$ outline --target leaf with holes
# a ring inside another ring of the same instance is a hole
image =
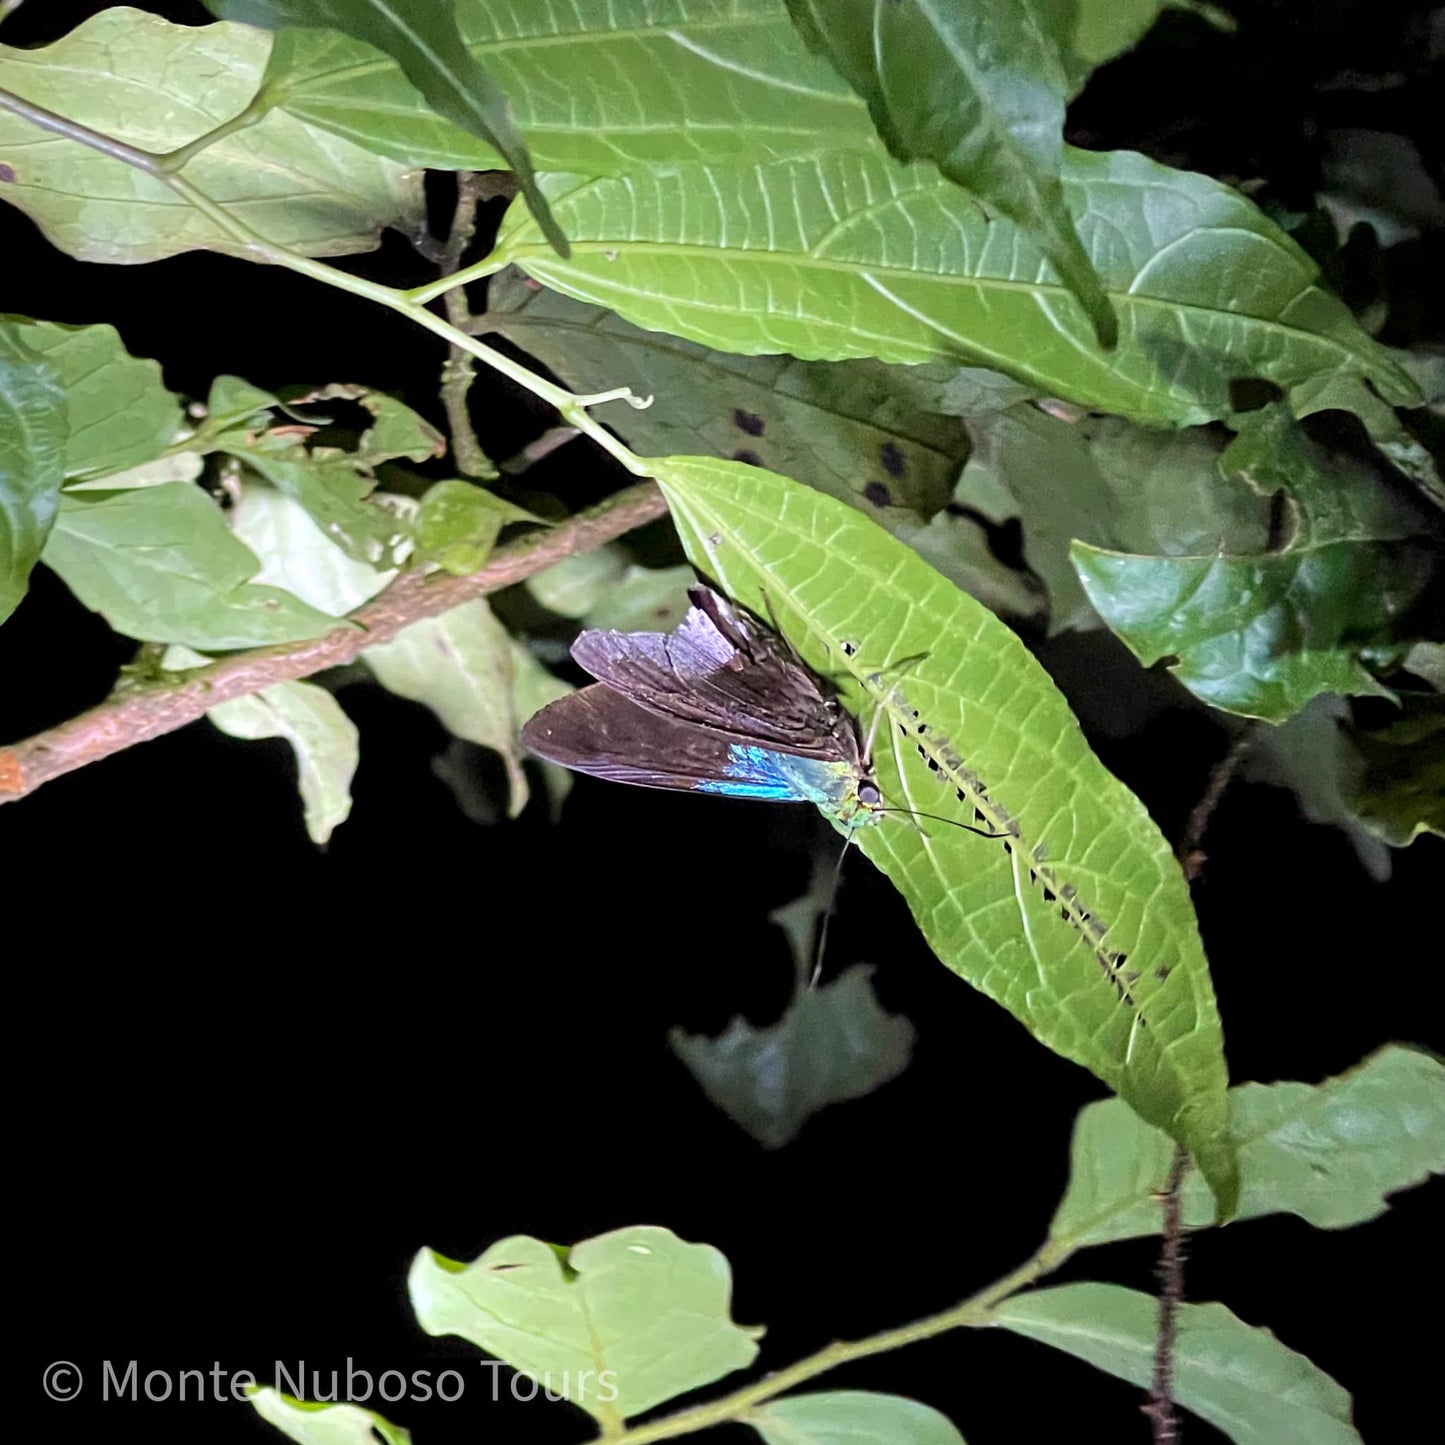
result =
[[[581,1406],[614,1435],[619,1422],[751,1363],[757,1353],[756,1332],[740,1328],[730,1318],[731,1273],[725,1256],[709,1246],[686,1243],[664,1228],[634,1225],[562,1249],[523,1235],[501,1240],[468,1266],[422,1249],[411,1268],[408,1287],[419,1324],[431,1335],[459,1335]]]
[[[1098,348],[1086,317],[1027,236],[1006,218],[992,217],[928,165],[902,166],[879,154],[838,150],[805,160],[729,166],[686,163],[620,177],[551,176],[546,185],[574,247],[570,261],[558,259],[523,208],[510,209],[491,261],[498,269],[513,262],[545,285],[614,310],[637,326],[666,331],[724,351],[833,360],[866,357],[909,364],[940,360],[1004,370],[1042,393],[1148,422],[1189,425],[1229,414],[1231,380],[1258,376],[1290,389],[1329,369],[1360,375],[1394,403],[1413,404],[1419,390],[1383,348],[1366,336],[1345,306],[1320,286],[1318,266],[1243,196],[1207,177],[1166,168],[1136,154],[1066,151],[1062,172],[1066,200],[1084,245],[1119,314],[1121,341],[1112,352]]]
[[[1063,697],[1014,634],[897,540],[842,503],[755,468],[702,458],[669,458],[653,464],[691,561],[743,605],[777,617],[786,636],[816,671],[842,680],[844,701],[866,726],[880,717],[874,759],[886,803],[1009,834],[992,841],[943,824],[886,817],[858,832],[859,845],[903,893],[928,942],[946,965],[999,1002],[1051,1049],[1089,1068],[1144,1116],[1191,1148],[1226,1214],[1232,1211],[1238,1181],[1228,1117],[1220,1020],[1185,881],[1177,863],[1143,806],[1094,757]]]
[[[197,139],[245,110],[259,88],[270,37],[239,25],[179,26],[131,7],[107,7],[58,41],[35,50],[0,46],[0,87],[115,139],[156,152],[168,152]],[[424,218],[420,174],[275,110],[256,124],[219,139],[186,163],[185,178],[270,241],[313,256],[341,255],[375,248],[382,228],[393,223],[415,225]],[[39,129],[16,114],[0,111],[0,144],[15,178],[0,186],[0,196],[30,215],[54,246],[81,260],[133,264],[200,248],[242,253],[242,245],[213,219],[153,176],[80,143]]]

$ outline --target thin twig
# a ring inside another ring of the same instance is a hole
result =
[[[488,480],[498,475],[496,469],[482,449],[471,422],[468,399],[475,376],[474,358],[454,341],[450,341],[440,394],[447,416],[453,457],[459,471],[467,477]],[[441,274],[448,275],[460,269],[461,258],[474,237],[476,212],[480,197],[479,175],[465,171],[457,176],[457,199],[449,235],[440,263]],[[472,318],[464,285],[446,293],[444,301],[448,322],[463,332]]]
[[[405,627],[526,579],[559,560],[591,550],[665,514],[667,505],[654,482],[636,484],[559,525],[499,548],[479,571],[463,578],[443,573],[405,573],[350,617],[351,626],[334,630],[318,638],[249,650],[150,684],[120,691],[91,711],[0,751],[0,804],[27,796],[48,781],[190,723],[217,704],[353,661],[364,648],[393,639]]]
[[[1201,875],[1207,858],[1202,845],[1213,814],[1253,742],[1253,728],[1246,727],[1233,741],[1225,754],[1211,771],[1206,790],[1190,814],[1182,840],[1177,851],[1188,881],[1193,882]]]
[[[1178,1415],[1173,1396],[1173,1366],[1178,1327],[1178,1315],[1184,1292],[1181,1187],[1190,1156],[1182,1146],[1176,1146],[1170,1173],[1161,1201],[1163,1213],[1163,1239],[1157,1273],[1159,1292],[1153,1375],[1148,1400],[1140,1409],[1151,1421],[1154,1445],[1174,1445],[1180,1438]]]

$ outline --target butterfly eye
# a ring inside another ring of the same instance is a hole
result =
[[[863,782],[858,786],[857,797],[860,803],[866,806],[874,806],[881,802],[881,792],[877,785],[871,782]]]

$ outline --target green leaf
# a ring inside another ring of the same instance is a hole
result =
[[[567,243],[538,189],[530,155],[513,122],[507,97],[467,48],[458,27],[454,4],[446,0],[409,0],[402,6],[391,0],[206,0],[209,9],[219,17],[274,29],[290,26],[331,29],[363,41],[393,59],[432,109],[459,128],[483,140],[500,155],[515,174],[540,224],[561,256],[567,255]]]
[[[689,607],[688,589],[696,585],[697,575],[690,566],[657,569],[629,566],[611,587],[584,614],[584,626],[603,630],[668,632],[681,622]]]
[[[925,1404],[899,1396],[868,1391],[832,1391],[785,1396],[748,1411],[740,1418],[758,1432],[768,1445],[857,1445],[860,1440],[877,1445],[964,1445],[963,1437],[945,1416]]]
[[[378,1436],[386,1445],[410,1445],[410,1433],[380,1415],[352,1404],[335,1404],[304,1402],[271,1387],[253,1386],[247,1388],[248,1401],[260,1416],[299,1445],[377,1445]]]
[[[529,578],[525,585],[535,600],[546,609],[564,617],[580,619],[598,607],[627,573],[630,565],[626,549],[615,543],[558,562]]]
[[[525,644],[512,637],[511,644],[513,672],[513,698],[516,722],[519,726],[548,703],[570,694],[574,689],[546,669]],[[535,764],[541,769],[548,800],[554,820],[572,786],[572,774],[568,769],[552,763],[538,760]]]
[[[737,1327],[729,1317],[731,1275],[725,1256],[708,1246],[685,1243],[663,1227],[635,1226],[603,1234],[564,1250],[524,1236],[504,1238],[467,1266],[422,1249],[411,1268],[408,1287],[419,1324],[431,1335],[459,1335],[582,1407],[607,1429],[660,1403],[749,1365],[756,1356],[755,1332]]]
[[[338,399],[357,403],[372,416],[371,424],[361,435],[356,451],[359,460],[372,466],[402,458],[419,464],[445,456],[447,448],[445,436],[405,403],[373,388],[338,382],[312,391],[288,403],[287,407],[308,406]]]
[[[157,362],[130,357],[115,329],[108,325],[73,326],[11,317],[26,347],[43,358],[67,393],[69,426],[65,457],[65,474],[68,479],[101,477],[152,462],[182,434],[182,416],[178,400],[164,386]]]
[[[1204,702],[1234,713],[1279,723],[1320,693],[1388,694],[1364,664],[1373,650],[1394,640],[1394,626],[1416,597],[1429,571],[1429,550],[1407,540],[1418,524],[1400,514],[1370,472],[1330,466],[1309,447],[1284,407],[1276,406],[1238,418],[1239,434],[1220,460],[1224,475],[1244,478],[1262,496],[1284,488],[1294,503],[1293,532],[1281,549],[1236,555],[1138,556],[1075,544],[1071,555],[1090,600],[1104,620],[1146,666],[1166,657],[1179,680]]]
[[[1233,32],[1238,25],[1230,13],[1204,0],[1074,0],[1075,18],[1068,47],[1071,78],[1074,90],[1080,89],[1091,71],[1135,47],[1152,27],[1160,12],[1166,8],[1192,13],[1219,31]]]
[[[197,139],[245,110],[258,90],[270,37],[237,25],[179,26],[131,7],[108,7],[50,46],[30,50],[0,46],[0,87],[114,138],[156,152],[166,152]],[[212,199],[236,211],[265,239],[312,256],[335,256],[373,249],[387,224],[420,224],[424,211],[419,173],[276,111],[205,148],[185,166],[185,178]],[[0,112],[0,145],[17,177],[0,194],[33,218],[54,246],[82,260],[128,264],[154,260],[197,248],[244,254],[235,238],[153,176],[72,140],[40,130],[13,113]]]
[[[778,1148],[792,1141],[812,1116],[834,1103],[865,1097],[908,1067],[916,1031],[907,1019],[887,1014],[880,1008],[871,984],[872,967],[854,964],[836,979],[817,987],[799,987],[779,1021],[761,1029],[738,1015],[717,1038],[671,1030],[668,1042],[714,1104],[765,1148]]]
[[[57,513],[69,429],[67,393],[53,366],[43,360],[21,339],[28,327],[0,321],[0,623],[7,619],[27,592],[29,575],[46,542]]]
[[[334,829],[348,817],[351,807],[350,783],[360,760],[358,731],[331,693],[314,684],[290,681],[264,688],[254,694],[216,705],[206,715],[223,732],[240,739],[284,738],[295,752],[298,768],[298,783],[308,835],[318,846],[327,843]]]
[[[411,561],[418,565],[433,564],[452,574],[466,576],[480,569],[507,522],[542,522],[541,518],[462,479],[434,484],[423,497],[412,524],[415,547]]]
[[[825,62],[808,54],[776,0],[731,0],[721,12],[715,0],[616,0],[606,5],[497,5],[491,0],[456,0],[456,20],[470,52],[506,93],[539,169],[594,175],[627,173],[686,160],[781,158],[842,146],[881,150],[864,107]],[[496,150],[431,110],[393,62],[348,36],[334,32],[284,31],[278,37],[268,84],[275,101],[295,115],[407,164],[444,169],[493,169],[502,162]]]
[[[1060,178],[1065,100],[1069,87],[1062,55],[1072,17],[1071,7],[1046,0],[1015,0],[1005,5],[976,0],[941,5],[924,0],[882,4],[867,0],[788,0],[789,12],[810,47],[825,54],[868,106],[872,119],[892,155],[901,162],[931,161],[951,180],[980,198],[1027,233],[1087,314],[1099,344],[1112,349],[1118,338],[1117,318],[1066,207]]]
[[[510,792],[509,817],[518,815],[528,800],[528,786],[522,769],[513,690],[513,656],[509,636],[480,597],[441,615],[411,624],[392,641],[365,649],[360,655],[384,687],[398,695],[428,706],[450,733],[499,753],[506,767]]]
[[[1174,1397],[1184,1408],[1206,1420],[1239,1445],[1363,1445],[1351,1422],[1351,1399],[1345,1390],[1304,1356],[1287,1348],[1267,1329],[1248,1325],[1221,1304],[1183,1304],[1179,1310],[1173,1374]],[[1077,1283],[1016,1295],[994,1310],[993,1323],[1080,1358],[1104,1372],[1145,1388],[1151,1382],[1157,1331],[1157,1303],[1151,1296],[1113,1284]]]
[[[609,423],[643,454],[712,454],[752,461],[855,505],[891,530],[894,519],[925,520],[946,505],[969,446],[964,428],[955,417],[939,415],[953,368],[898,368],[867,360],[825,364],[781,356],[740,356],[655,331],[644,331],[613,314],[524,281],[510,270],[488,285],[488,325],[584,391],[599,377],[654,400],[649,409],[609,412]]]
[[[221,431],[241,427],[251,422],[267,422],[270,410],[281,405],[279,397],[240,378],[222,374],[214,380],[207,399],[205,425],[208,430]]]
[[[167,484],[114,493],[84,493],[62,496],[60,511],[42,556],[86,607],[101,613],[116,630],[138,640],[185,644],[202,651],[234,649],[311,638],[351,624],[317,610],[280,588],[251,583],[261,567],[256,557],[228,528],[220,511],[201,490],[183,483]]]
[[[523,209],[510,210],[492,258],[497,267],[513,262],[547,286],[614,310],[639,327],[670,332],[722,350],[836,360],[870,356],[886,361],[974,363],[1007,372],[1044,394],[1145,421],[1186,425],[1228,415],[1231,379],[1260,376],[1288,389],[1329,368],[1366,377],[1391,401],[1410,404],[1419,395],[1413,382],[1319,283],[1316,264],[1241,195],[1201,175],[1169,170],[1136,154],[1065,151],[1065,199],[1120,318],[1121,344],[1110,353],[1096,347],[1087,321],[1028,238],[1006,219],[993,219],[928,165],[903,167],[867,153],[835,152],[802,161],[731,166],[686,164],[617,179],[550,176],[546,183],[574,246],[570,261],[558,260]]]
[[[1238,1219],[1293,1212],[1319,1228],[1343,1228],[1373,1219],[1387,1210],[1387,1195],[1423,1182],[1433,1172],[1445,1172],[1445,1067],[1434,1056],[1399,1045],[1388,1045],[1350,1071],[1316,1086],[1298,1082],[1240,1085],[1230,1091],[1241,1183]],[[1169,1139],[1113,1099],[1088,1105],[1079,1113],[1073,1134],[1069,1185],[1051,1224],[1050,1237],[1077,1248],[1161,1232],[1159,1193],[1168,1178],[1173,1145]],[[1188,1227],[1208,1225],[1212,1213],[1205,1183],[1191,1173],[1182,1187],[1182,1215]]]
[[[882,710],[874,761],[885,802],[1010,833],[1005,840],[987,840],[939,823],[920,829],[892,817],[859,831],[859,845],[903,893],[928,942],[946,965],[1002,1004],[1048,1047],[1092,1070],[1142,1114],[1188,1145],[1213,1185],[1224,1215],[1232,1211],[1236,1180],[1227,1123],[1226,1080],[1218,1015],[1185,881],[1173,854],[1140,803],[1098,763],[1061,695],[1013,633],[882,529],[843,504],[755,468],[703,458],[670,458],[654,464],[690,560],[743,605],[777,618],[787,638],[813,668],[841,681],[845,703],[868,726]]]
[[[1351,730],[1351,741],[1364,762],[1353,799],[1355,811],[1366,826],[1392,846],[1403,847],[1425,832],[1445,836],[1445,697],[1429,694],[1400,694],[1401,714],[1379,728]]]

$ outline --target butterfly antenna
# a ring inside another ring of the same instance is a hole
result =
[[[813,967],[808,985],[810,990],[816,986],[821,975],[830,921],[834,911],[840,884],[842,871],[849,847],[854,842],[854,835],[849,833],[835,863],[827,895],[827,901],[820,923]]]
[[[914,810],[892,807],[875,807],[870,811],[877,813],[906,815],[911,818],[922,818],[957,827],[988,839],[1010,838],[1016,835],[1011,831],[999,832],[989,831],[939,815]]]

